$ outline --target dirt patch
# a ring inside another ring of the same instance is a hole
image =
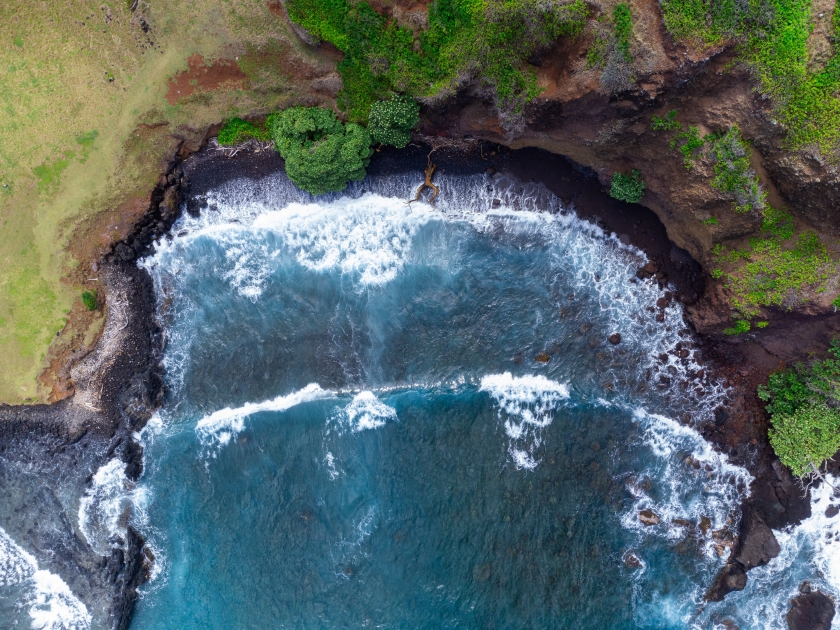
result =
[[[212,91],[224,88],[233,88],[246,89],[247,77],[234,60],[221,59],[209,65],[199,53],[187,58],[188,70],[178,73],[170,80],[166,98],[170,105],[174,105],[198,91]]]

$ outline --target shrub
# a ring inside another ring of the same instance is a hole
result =
[[[371,153],[371,139],[367,130],[354,123],[342,124],[331,110],[314,107],[293,107],[270,118],[270,132],[277,149],[286,162],[286,172],[290,179],[302,189],[317,195],[327,192],[338,192],[344,189],[349,181],[360,180],[364,178]]]
[[[625,2],[621,2],[615,6],[613,10],[614,30],[615,41],[617,50],[623,55],[626,62],[629,63],[633,60],[630,50],[630,40],[633,34],[631,13],[629,4]]]
[[[224,122],[224,123],[218,134],[217,140],[220,145],[225,146],[231,146],[240,144],[252,139],[262,141],[266,141],[271,139],[270,135],[267,129],[258,126],[250,122],[237,118],[233,118]]]
[[[705,143],[704,139],[700,137],[699,129],[695,126],[691,126],[687,131],[676,134],[672,139],[670,143],[670,148],[679,150],[683,157],[685,167],[688,169],[692,168],[694,159],[698,158],[698,151],[704,147]]]
[[[795,476],[801,477],[818,472],[824,462],[835,455],[840,448],[840,412],[821,404],[817,405],[809,404],[798,408],[793,414],[775,414],[772,419],[772,425],[768,432],[771,445],[782,463],[789,467]]]
[[[408,144],[411,138],[411,132],[419,123],[419,106],[413,98],[406,96],[398,96],[388,101],[378,101],[371,106],[368,129],[373,142],[403,148]]]
[[[630,175],[626,175],[618,172],[614,174],[609,194],[613,198],[630,203],[637,203],[642,199],[645,189],[645,183],[641,178],[641,174],[639,170],[634,169]]]
[[[832,301],[832,305],[836,308],[840,308],[840,295]]]
[[[736,124],[724,134],[706,136],[711,148],[709,154],[714,163],[715,177],[711,180],[711,185],[718,190],[732,194],[735,198],[735,211],[740,212],[748,212],[752,210],[763,210],[766,206],[765,200],[766,193],[760,184],[754,170],[750,166],[750,154],[749,147],[742,138]]]
[[[97,297],[95,292],[85,291],[81,294],[81,298],[84,305],[89,311],[93,311],[97,309],[98,305]]]
[[[669,111],[664,117],[660,117],[654,114],[651,119],[651,128],[655,131],[679,131],[681,127],[681,123],[675,119],[679,111],[675,109]]]
[[[703,224],[709,226],[715,226],[719,224],[719,221],[714,216],[710,216],[710,217],[702,221]]]
[[[760,329],[764,329],[765,328],[769,325],[769,321],[760,321],[756,323],[756,327]]]
[[[724,329],[724,334],[732,336],[742,334],[748,332],[751,328],[750,322],[744,319],[736,320],[734,327]]]

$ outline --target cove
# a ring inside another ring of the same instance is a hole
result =
[[[712,449],[693,428],[725,400],[726,389],[704,373],[678,307],[654,308],[666,289],[635,277],[645,255],[576,216],[546,189],[497,175],[443,175],[437,207],[408,203],[418,182],[415,174],[369,178],[339,195],[311,198],[275,173],[257,180],[232,180],[205,194],[199,215],[185,215],[143,264],[154,280],[168,341],[165,358],[167,395],[158,416],[141,432],[146,470],[131,495],[135,516],[155,555],[155,574],[137,604],[132,628],[605,628],[709,628],[718,612],[701,601],[704,591],[723,562],[751,476]],[[87,506],[90,539],[114,526],[114,500],[126,501],[118,471],[93,483],[101,499]]]

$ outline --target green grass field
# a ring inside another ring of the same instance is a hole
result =
[[[288,68],[313,67],[326,74],[333,66],[301,48],[285,23],[266,3],[246,0],[144,1],[131,13],[131,2],[68,0],[49,2],[19,0],[0,4],[0,401],[13,403],[45,401],[50,392],[38,383],[51,343],[66,324],[71,309],[83,310],[81,295],[85,289],[96,289],[89,266],[79,267],[86,251],[92,256],[128,223],[122,213],[128,200],[147,197],[159,175],[161,165],[180,137],[189,137],[226,117],[274,109],[297,102],[302,92]],[[235,88],[195,93],[172,106],[165,98],[171,76],[187,68],[187,57],[199,53],[208,61],[224,58],[237,62],[249,80]],[[259,56],[275,63],[248,63]]]

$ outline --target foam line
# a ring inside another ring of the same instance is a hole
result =
[[[14,542],[14,540],[0,527],[0,588],[28,582],[29,591],[24,605],[28,606],[33,630],[89,630],[92,619],[85,606],[72,592],[66,583],[57,575],[46,570],[40,569],[35,558]]]
[[[297,405],[316,400],[335,398],[335,393],[331,391],[322,389],[317,383],[311,383],[302,389],[287,395],[258,403],[247,403],[241,407],[233,408],[226,407],[203,418],[197,423],[195,431],[204,446],[218,445],[223,446],[244,429],[244,422],[245,418],[256,413],[268,411],[285,411]]]

